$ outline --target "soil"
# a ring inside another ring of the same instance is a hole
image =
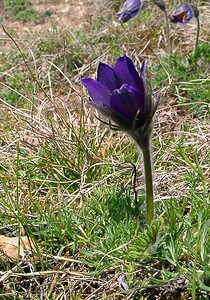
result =
[[[32,31],[43,31],[49,29],[54,21],[58,27],[64,29],[79,28],[83,27],[88,20],[95,18],[98,14],[103,13],[104,9],[106,11],[108,10],[104,8],[107,6],[107,1],[99,0],[95,1],[89,0],[49,0],[31,0],[32,7],[40,13],[41,17],[35,22],[26,22],[14,21],[11,17],[8,11],[4,9],[2,0],[0,0],[0,21],[6,28],[10,28],[16,32],[18,36],[25,32]],[[6,35],[2,28],[0,28],[0,40],[6,36]]]

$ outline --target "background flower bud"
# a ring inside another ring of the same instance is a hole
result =
[[[142,6],[142,4],[140,0],[126,0],[123,5],[119,12],[117,13],[116,18],[120,20],[122,22],[126,22],[132,18],[137,15],[140,10]]]

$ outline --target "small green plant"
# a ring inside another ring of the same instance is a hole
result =
[[[38,12],[34,9],[31,6],[31,4],[30,0],[5,0],[3,1],[4,7],[5,9],[11,12],[12,17],[17,21],[36,21],[36,20],[38,16]]]

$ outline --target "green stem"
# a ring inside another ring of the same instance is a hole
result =
[[[196,17],[197,25],[197,31],[196,36],[195,51],[194,55],[195,63],[195,69],[197,69],[197,61],[198,57],[199,43],[200,26],[200,23],[199,16]]]
[[[154,204],[153,187],[152,170],[151,155],[150,148],[150,144],[148,141],[148,143],[146,146],[146,147],[141,148],[143,154],[144,168],[145,177],[146,191],[146,200],[147,218],[147,225],[150,226],[154,216]]]

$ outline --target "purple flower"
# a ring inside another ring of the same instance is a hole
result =
[[[177,6],[174,10],[171,17],[171,22],[174,23],[180,23],[178,24],[188,23],[192,18],[194,14],[194,13],[192,9],[189,5],[179,5],[181,6]]]
[[[91,78],[85,78],[81,80],[82,84],[86,87],[92,100],[86,102],[91,106],[92,106],[119,126],[118,129],[123,130],[133,136],[135,131],[144,132],[150,124],[154,113],[151,97],[151,93],[148,93],[145,81],[145,62],[143,62],[139,75],[131,59],[126,54],[117,60],[113,68],[106,64],[100,62],[97,71],[97,79],[95,80]]]
[[[122,22],[126,22],[132,18],[137,15],[137,14],[140,10],[142,6],[142,4],[140,0],[126,0],[123,5],[119,12],[117,13],[116,18],[118,19]]]

